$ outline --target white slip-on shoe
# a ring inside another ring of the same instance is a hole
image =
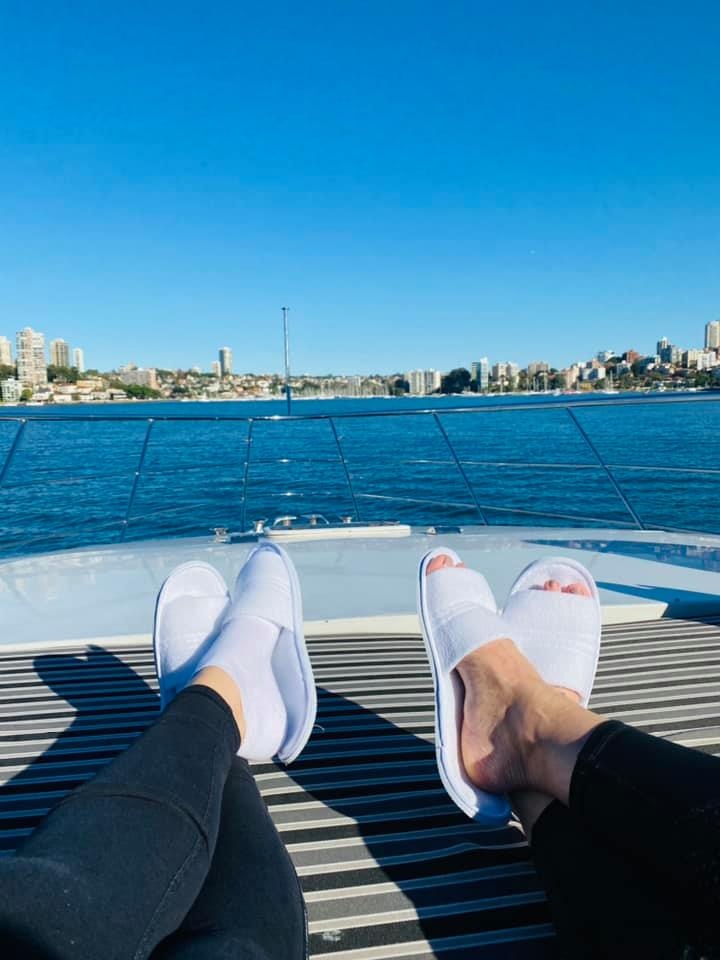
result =
[[[519,575],[511,589],[502,614],[508,634],[547,683],[577,692],[584,707],[588,704],[597,667],[601,640],[601,611],[598,589],[590,572],[580,562],[567,558],[547,558],[533,562]],[[543,590],[543,584],[549,580],[555,580],[563,587],[578,582],[585,585],[591,596],[586,596]]]
[[[499,615],[491,589],[482,574],[467,568],[446,568],[427,575],[429,561],[440,555],[449,555],[456,564],[460,562],[458,555],[449,548],[439,547],[425,554],[419,565],[417,592],[417,608],[432,674],[435,694],[435,737],[437,765],[441,780],[449,796],[465,814],[483,826],[500,827],[507,823],[511,812],[507,797],[482,791],[469,780],[462,762],[460,744],[460,732],[463,715],[464,687],[455,667],[467,654],[493,640],[507,636],[507,631]]]
[[[216,636],[228,606],[230,599],[225,581],[215,568],[201,561],[190,561],[176,567],[161,586],[156,603],[153,636],[155,665],[160,689],[161,709],[165,709],[170,702],[187,684],[195,673],[195,665],[203,650]]]
[[[199,659],[195,673],[209,666],[218,667],[230,675],[240,690],[245,721],[245,731],[238,754],[249,760],[269,760],[275,756],[285,764],[291,763],[305,747],[314,726],[317,707],[317,697],[313,674],[304,638],[301,591],[294,565],[285,550],[273,543],[264,543],[252,550],[240,571],[218,636]]]

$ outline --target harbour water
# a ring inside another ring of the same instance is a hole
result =
[[[255,518],[320,513],[332,521],[343,515],[363,520],[398,520],[420,524],[496,524],[658,527],[720,532],[720,396],[698,395],[687,402],[648,397],[646,404],[604,404],[596,398],[540,397],[349,399],[293,402],[293,414],[312,419],[265,419],[286,413],[285,401],[229,402],[157,402],[83,406],[0,408],[0,555],[160,536],[207,534],[213,527],[246,528]],[[452,413],[459,404],[472,410]]]

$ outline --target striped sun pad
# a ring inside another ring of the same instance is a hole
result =
[[[307,749],[288,772],[268,763],[254,766],[259,786],[300,873],[310,914],[311,955],[329,960],[379,960],[383,958],[543,958],[557,955],[547,907],[520,830],[483,831],[465,818],[447,799],[434,769],[432,685],[420,638],[326,638],[308,641],[320,694],[317,726]],[[8,855],[55,803],[130,744],[155,717],[159,706],[150,648],[101,650],[76,646],[44,652],[0,655],[0,850]],[[698,621],[662,621],[606,628],[592,707],[605,716],[622,718],[641,728],[711,752],[720,752],[720,618]]]

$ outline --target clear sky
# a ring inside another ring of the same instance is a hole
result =
[[[236,370],[276,370],[282,365],[280,306],[291,306],[294,371],[370,372],[464,365],[479,357],[564,364],[602,349],[650,351],[662,334],[685,346],[701,344],[704,322],[720,316],[720,5],[716,0],[556,0],[552,3],[482,0],[307,0],[294,3],[58,0],[2,0],[0,15],[0,333],[11,337],[25,324],[85,348],[88,364],[105,369],[126,362],[171,367],[208,366],[223,343],[234,348]]]

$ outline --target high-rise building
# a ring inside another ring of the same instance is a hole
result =
[[[408,372],[405,377],[409,385],[409,393],[416,395],[425,395],[433,393],[440,388],[442,377],[441,372],[430,368],[429,370],[416,370]]]
[[[33,388],[47,384],[47,366],[45,358],[45,339],[43,334],[35,332],[32,328],[26,327],[16,335],[16,350],[18,374],[18,378],[24,386]]]
[[[211,362],[211,371],[214,376],[218,378],[221,376],[221,364],[219,360],[216,360]]]
[[[75,348],[72,353],[73,357],[73,366],[77,369],[79,373],[85,373],[85,363],[84,350],[81,348]]]
[[[720,358],[715,350],[698,351],[697,366],[698,371],[712,369],[720,366]]]
[[[0,365],[10,366],[13,364],[11,346],[10,341],[5,336],[0,336]]]
[[[425,390],[426,394],[434,393],[441,388],[442,379],[442,375],[440,371],[431,368],[431,369],[425,371]]]
[[[3,401],[11,403],[20,401],[22,393],[22,384],[19,379],[11,378],[0,381],[0,396]]]
[[[705,326],[705,349],[720,349],[720,320],[708,322]]]
[[[55,339],[50,342],[50,363],[55,366],[70,367],[70,348],[68,343],[62,339]]]
[[[683,350],[678,346],[668,341],[666,337],[657,342],[657,354],[662,362],[673,365],[681,365]]]
[[[533,377],[540,373],[544,373],[549,372],[549,363],[545,361],[533,361],[528,364],[527,371],[528,377]]]
[[[125,384],[143,386],[156,390],[158,389],[157,373],[154,368],[145,369],[141,368],[135,368],[130,370],[126,369],[120,373],[120,380]]]
[[[606,368],[601,365],[590,365],[588,364],[580,369],[580,379],[585,382],[595,382],[604,379],[606,375]]]
[[[489,387],[489,379],[490,367],[488,358],[485,357],[471,363],[471,379],[477,382],[477,388],[479,392],[487,391]]]
[[[572,364],[560,372],[563,377],[565,386],[569,391],[570,390],[575,388],[580,375],[580,368],[578,364]]]
[[[219,359],[221,374],[224,377],[232,374],[232,369],[233,361],[231,348],[226,346],[219,349]]]
[[[405,377],[409,385],[409,393],[416,395],[420,395],[424,394],[424,372],[421,370],[414,370],[408,372]]]
[[[505,362],[499,362],[493,365],[492,370],[492,377],[495,382],[502,383],[509,385],[514,385],[519,376],[519,364],[507,361]]]

